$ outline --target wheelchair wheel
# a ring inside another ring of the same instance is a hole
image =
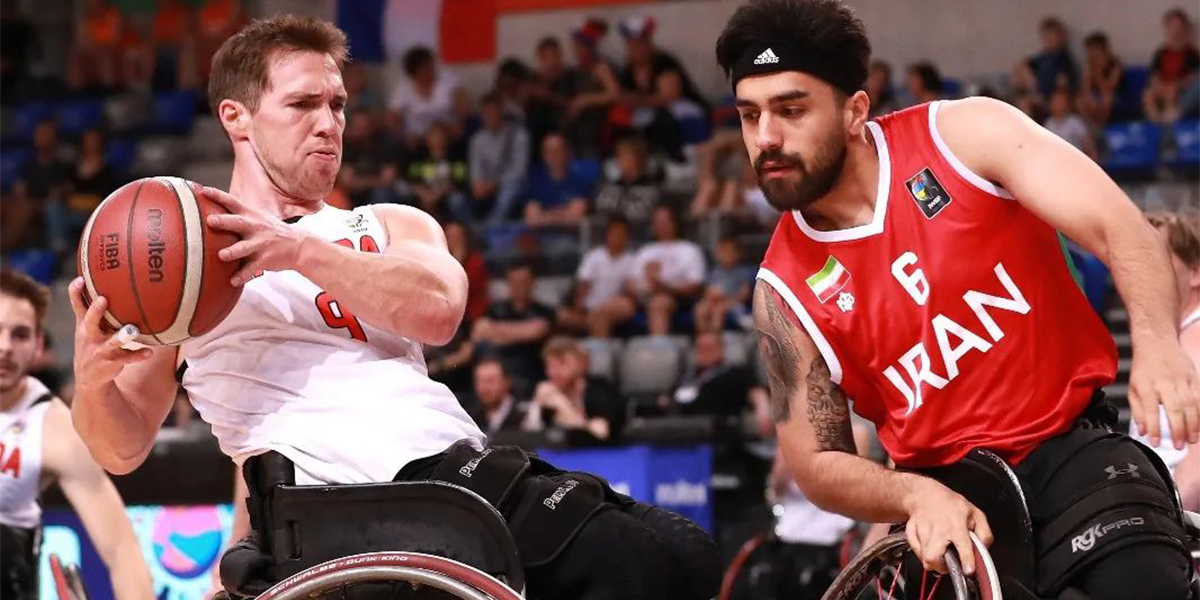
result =
[[[522,595],[488,574],[456,561],[432,555],[408,552],[377,552],[350,556],[316,565],[282,581],[261,594],[256,600],[303,600],[355,598],[386,599],[431,598],[453,598],[465,600],[522,600]]]
[[[823,596],[823,600],[1001,600],[997,575],[985,548],[973,537],[977,559],[974,575],[968,576],[964,573],[957,554],[952,548],[946,552],[945,559],[949,573],[943,574],[924,570],[902,532],[888,536],[863,551],[849,563]]]

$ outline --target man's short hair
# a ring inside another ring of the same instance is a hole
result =
[[[420,69],[434,62],[434,54],[430,49],[424,46],[416,46],[407,51],[402,60],[404,72],[410,77],[414,77]]]
[[[1158,213],[1149,215],[1148,219],[1152,225],[1166,233],[1169,249],[1186,265],[1192,269],[1200,268],[1200,215],[1193,211],[1178,213]]]
[[[488,356],[480,359],[475,363],[474,368],[476,372],[481,368],[487,365],[492,364],[496,365],[503,377],[508,378],[508,376],[503,363],[498,357],[492,356]]]
[[[535,51],[540,54],[546,50],[551,49],[561,51],[561,44],[557,38],[552,36],[543,37],[538,43]]]
[[[1105,48],[1109,48],[1109,40],[1107,35],[1101,31],[1095,31],[1087,36],[1084,41],[1085,47],[1100,46]]]
[[[230,99],[241,103],[253,112],[257,110],[262,94],[270,89],[270,63],[281,52],[311,51],[331,55],[340,70],[347,60],[347,39],[344,33],[331,23],[313,18],[290,15],[281,15],[254,21],[224,42],[213,57],[208,93],[210,107],[215,115],[222,100]]]
[[[27,300],[32,306],[34,310],[37,330],[41,332],[50,300],[50,290],[24,273],[15,270],[7,266],[2,266],[0,270],[0,294],[7,295],[15,298]]]
[[[566,336],[554,336],[544,344],[542,351],[543,360],[546,360],[552,357],[561,357],[567,355],[573,355],[582,357],[586,357],[586,352],[576,339]]]
[[[1062,21],[1054,16],[1049,16],[1042,20],[1039,27],[1039,31],[1043,31],[1052,29],[1065,34],[1066,29]]]
[[[847,79],[852,87],[861,90],[866,80],[871,49],[863,23],[844,0],[753,0],[738,8],[725,26],[716,45],[717,62],[729,78],[742,55],[750,50],[774,45],[787,46],[799,43],[825,55],[840,57],[839,67],[849,69]]]
[[[922,83],[922,87],[926,90],[938,94],[944,92],[944,82],[937,68],[931,62],[923,61],[910,66],[909,71],[917,75]]]

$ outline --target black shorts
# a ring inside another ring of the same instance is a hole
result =
[[[1149,544],[1177,549],[1182,556],[1187,556],[1176,493],[1170,477],[1144,447],[1130,437],[1084,421],[1065,434],[1047,440],[1014,468],[1024,494],[1032,522],[1038,588],[1040,593],[1054,593],[1070,585],[1105,557],[1128,547]]]
[[[40,529],[36,528],[31,529],[14,527],[0,524],[0,550],[4,554],[0,563],[0,598],[7,600],[35,600],[38,596],[38,559],[40,544]]]

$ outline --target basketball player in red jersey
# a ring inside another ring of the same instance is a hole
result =
[[[1035,521],[1038,595],[1053,598],[1068,589],[1096,600],[1185,598],[1189,570],[1174,492],[1137,444],[1113,432],[1100,389],[1114,380],[1117,354],[1110,336],[1072,281],[1055,229],[1060,230],[1108,263],[1129,313],[1135,352],[1129,392],[1134,419],[1157,441],[1159,405],[1166,408],[1173,440],[1200,442],[1200,384],[1177,340],[1172,272],[1164,246],[1137,208],[1093,162],[1007,104],[982,98],[924,104],[868,122],[869,100],[863,89],[871,50],[862,23],[841,0],[757,0],[733,14],[715,47],[718,60],[734,86],[746,146],[766,196],[783,213],[761,267],[754,312],[770,377],[774,415],[785,456],[805,494],[821,507],[864,521],[906,523],[908,540],[928,568],[945,570],[940,557],[952,543],[969,569],[974,560],[968,530],[990,543],[989,523],[977,507],[933,480],[906,470],[956,463],[974,448],[991,449],[1014,467]],[[855,455],[849,415],[852,409],[876,424],[882,442],[901,470],[887,470]]]

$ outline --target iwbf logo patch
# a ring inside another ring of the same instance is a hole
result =
[[[952,202],[951,198],[929,168],[927,167],[906,182],[906,187],[927,219],[931,219]]]

